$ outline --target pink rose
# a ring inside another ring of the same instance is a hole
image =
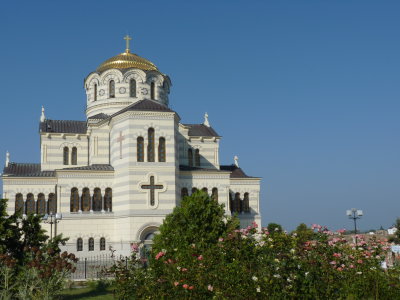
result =
[[[190,286],[189,289],[189,290],[193,290],[194,288],[194,286]]]
[[[184,284],[181,286],[185,289],[188,289],[189,287],[189,285],[188,284]]]
[[[131,251],[136,252],[138,252],[139,248],[138,244],[134,243],[132,243],[131,246]]]
[[[155,259],[156,257],[156,261],[157,260],[163,256],[165,255],[165,253],[161,251],[156,255]]]
[[[210,283],[208,286],[208,290],[211,291],[213,291],[213,287]]]
[[[198,255],[198,260],[203,260],[203,256],[201,254],[199,257]]]
[[[175,281],[174,284],[176,286],[180,285],[179,284],[179,282]]]

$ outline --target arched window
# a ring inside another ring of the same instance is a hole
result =
[[[111,212],[112,210],[112,189],[110,188],[106,188],[104,198],[104,210],[107,212]]]
[[[24,214],[24,206],[23,195],[21,193],[17,193],[19,194],[16,194],[15,199],[15,211],[16,213],[19,212],[22,214]]]
[[[235,193],[235,197],[233,203],[234,201],[234,212],[239,212],[237,213],[241,212],[241,204],[240,193]]]
[[[35,206],[34,195],[31,193],[30,192],[27,196],[26,203],[25,201],[26,209],[25,207],[26,214],[31,214],[35,213]]]
[[[77,241],[77,251],[83,251],[83,242],[82,238],[78,238]]]
[[[164,137],[160,137],[159,139],[158,152],[158,158],[159,162],[165,162],[166,160],[166,150],[165,139]]]
[[[195,166],[200,166],[200,156],[199,149],[196,149],[195,152]]]
[[[130,82],[130,97],[136,97],[136,85],[137,87],[136,81],[135,79],[131,79]]]
[[[41,194],[38,194],[37,203],[37,214],[42,214],[43,216],[46,212],[46,206],[45,195],[43,193],[39,193]]]
[[[70,202],[70,212],[78,212],[79,210],[79,193],[77,188],[75,187],[71,189]]]
[[[247,191],[245,194],[244,192],[243,207],[243,211],[247,213],[250,212],[249,199],[249,194]]]
[[[102,251],[106,250],[106,241],[104,237],[103,237],[101,238],[100,239],[100,251]]]
[[[114,80],[110,80],[109,85],[109,98],[115,98],[115,84]]]
[[[144,141],[143,137],[138,137],[137,140],[137,161],[140,162],[144,162]]]
[[[71,164],[73,165],[77,165],[77,148],[75,147],[72,148],[71,157]]]
[[[188,196],[188,189],[186,188],[182,188],[181,191],[181,199],[185,198],[184,197]]]
[[[191,148],[189,148],[188,151],[188,164],[189,166],[193,166],[193,152]]]
[[[154,148],[154,130],[153,128],[149,128],[148,131],[148,143],[147,150],[148,154],[147,159],[148,157],[148,162],[154,162],[155,160],[154,155],[155,157]]]
[[[69,149],[68,147],[64,147],[63,152],[63,163],[64,165],[68,165],[69,163]]]
[[[48,203],[47,212],[48,214],[55,213],[57,212],[57,208],[56,197],[54,193],[50,193],[48,196]]]
[[[208,188],[207,187],[203,187],[202,190],[204,192],[207,194],[208,194]]]
[[[94,101],[97,101],[97,84],[94,84]]]
[[[96,188],[94,189],[93,200],[93,211],[101,211],[102,209],[102,199],[101,190],[100,188]]]
[[[153,82],[151,82],[151,99],[154,100],[155,100],[155,83]]]
[[[89,238],[88,243],[88,251],[94,251],[94,240],[91,236],[91,238]]]
[[[212,194],[211,197],[214,201],[218,201],[218,190],[215,186],[212,190]]]
[[[192,194],[196,193],[198,189],[195,187],[193,187],[191,191]]]
[[[90,211],[91,207],[90,206],[91,199],[90,195],[90,191],[89,188],[83,188],[82,192],[81,201],[81,210],[87,212],[85,211]]]

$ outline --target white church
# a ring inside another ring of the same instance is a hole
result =
[[[86,121],[48,119],[43,108],[40,119],[39,132],[41,154],[40,163],[19,163],[11,161],[8,152],[3,173],[3,198],[8,199],[8,212],[20,211],[24,214],[52,214],[62,218],[51,230],[70,238],[63,250],[75,253],[81,258],[108,252],[110,246],[116,250],[116,254],[129,255],[132,243],[150,243],[166,215],[170,213],[183,197],[197,190],[204,190],[216,201],[225,204],[226,215],[237,213],[243,227],[255,222],[261,225],[260,204],[260,178],[248,176],[239,166],[237,156],[232,165],[219,165],[219,148],[221,137],[211,126],[206,112],[203,124],[183,124],[177,112],[170,109],[168,96],[172,85],[170,78],[164,74],[150,61],[130,52],[129,44],[130,36],[125,36],[126,48],[125,52],[106,60],[83,81],[86,94]],[[44,224],[46,230],[50,233],[50,224]]]

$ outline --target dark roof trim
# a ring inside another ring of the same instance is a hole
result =
[[[28,163],[15,163],[13,162],[3,169],[3,175],[9,177],[55,177],[55,172],[53,171],[41,171],[41,166],[40,164]]]
[[[39,128],[40,132],[57,133],[65,133],[82,134],[86,134],[87,132],[87,128],[86,121],[64,120],[52,120],[46,119],[45,121],[40,123]]]
[[[192,171],[203,172],[225,172],[224,170],[220,170],[215,168],[207,168],[193,167],[184,165],[180,165],[179,167],[180,171],[187,171],[194,172]]]
[[[114,169],[111,165],[105,164],[95,164],[88,166],[74,167],[59,169],[56,170],[58,171],[114,171]]]
[[[168,107],[158,103],[155,101],[147,99],[143,100],[141,100],[130,105],[115,113],[108,118],[111,119],[116,116],[126,112],[129,111],[145,111],[164,112],[168,112],[177,113],[172,110],[168,108]]]
[[[181,124],[189,128],[188,134],[189,136],[198,137],[220,137],[220,135],[211,127],[206,126],[203,124]]]
[[[248,178],[259,179],[259,177],[254,177],[246,175],[246,173],[240,168],[235,165],[221,165],[220,168],[221,170],[230,171],[231,173],[230,178],[233,179]]]
[[[106,119],[110,116],[109,115],[102,113],[98,113],[100,114],[97,114],[88,118],[90,120],[101,120]]]

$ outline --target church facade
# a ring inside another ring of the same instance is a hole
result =
[[[9,213],[20,210],[24,214],[57,214],[63,218],[51,229],[69,239],[64,250],[75,253],[81,258],[104,253],[111,247],[120,255],[129,255],[131,244],[138,242],[149,243],[164,219],[184,197],[198,190],[204,190],[216,201],[224,204],[227,215],[237,213],[243,227],[255,222],[261,225],[260,204],[260,178],[247,176],[239,166],[236,156],[233,165],[219,165],[219,146],[222,138],[210,125],[207,113],[202,124],[183,124],[178,113],[169,108],[170,78],[149,61],[129,51],[129,37],[126,37],[127,45],[125,52],[106,60],[83,81],[86,94],[86,121],[76,121],[47,119],[43,107],[39,127],[41,154],[40,163],[12,163],[8,152],[3,173],[3,197],[7,199]],[[50,225],[44,224],[46,230],[50,231]]]

